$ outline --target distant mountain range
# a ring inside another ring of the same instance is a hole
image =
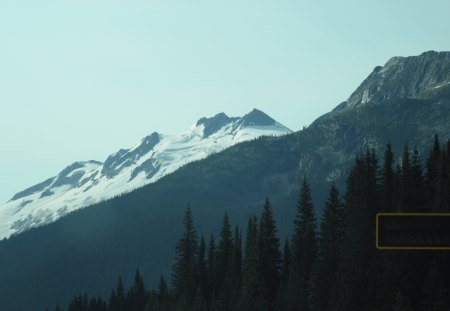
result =
[[[396,160],[400,158],[402,147],[405,143],[417,148],[422,155],[427,150],[436,134],[444,141],[450,137],[450,52],[430,52],[410,57],[394,57],[382,67],[377,67],[347,100],[316,120],[306,129],[286,135],[259,138],[234,145],[201,160],[192,162],[148,185],[94,205],[71,213],[50,224],[27,231],[0,242],[0,310],[30,310],[67,303],[74,293],[109,294],[119,275],[125,276],[125,284],[138,266],[148,286],[156,285],[161,273],[169,276],[176,242],[180,235],[183,211],[189,201],[198,233],[207,236],[219,227],[223,216],[226,211],[232,223],[244,227],[249,216],[260,211],[265,196],[270,197],[281,239],[290,232],[295,213],[295,206],[300,182],[306,175],[310,183],[316,210],[320,213],[331,181],[342,185],[357,153],[362,153],[367,146],[374,147],[380,156],[388,142],[393,143]],[[207,124],[199,136],[208,136],[204,129],[210,125],[207,118],[198,121]]]
[[[12,199],[4,205],[0,205],[0,239],[15,234],[22,232],[28,229],[52,222],[69,213],[80,208],[100,202],[141,187],[158,180],[162,177],[175,171],[182,166],[221,151],[235,144],[263,136],[277,136],[293,132],[270,117],[260,110],[255,109],[242,117],[229,118],[225,113],[220,113],[210,118],[202,118],[195,124],[180,134],[174,135],[164,135],[155,132],[141,140],[139,144],[129,149],[121,149],[107,158],[104,163],[98,161],[76,162],[65,168],[58,175],[14,195]]]

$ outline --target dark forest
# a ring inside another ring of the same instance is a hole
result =
[[[190,206],[186,208],[183,223],[183,232],[176,246],[176,257],[171,276],[161,276],[158,288],[146,288],[138,269],[131,287],[126,290],[120,276],[109,297],[92,297],[87,293],[75,295],[68,306],[58,306],[47,309],[58,311],[163,311],[250,310],[361,311],[368,310],[417,311],[447,311],[450,304],[450,253],[443,251],[421,251],[377,250],[375,246],[375,220],[377,212],[450,212],[450,140],[442,145],[436,135],[428,154],[421,155],[416,148],[405,145],[403,153],[396,161],[390,145],[386,146],[382,159],[378,159],[374,150],[368,147],[363,154],[358,154],[347,177],[345,194],[341,195],[332,183],[320,218],[316,215],[307,178],[300,184],[293,230],[289,239],[280,240],[270,200],[266,199],[259,216],[250,216],[245,230],[231,224],[228,215],[224,215],[219,237],[197,235]]]

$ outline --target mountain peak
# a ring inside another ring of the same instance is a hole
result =
[[[427,90],[444,85],[450,82],[450,52],[445,52],[427,51],[417,56],[401,57],[397,56],[389,59],[384,66],[377,66],[350,97],[347,102],[346,108],[356,107],[361,105],[399,98],[412,98]]]
[[[242,117],[228,117],[225,113],[221,113],[217,114],[213,117],[209,118],[203,117],[197,121],[196,126],[204,125],[203,134],[203,138],[207,138],[216,133],[221,129],[228,125],[231,125],[232,132],[236,133],[238,131],[245,128],[258,127],[266,127],[267,129],[270,127],[275,127],[284,132],[291,132],[290,130],[278,123],[272,118],[262,111],[258,109],[254,108],[248,113]]]
[[[254,109],[243,117],[242,118],[241,123],[243,127],[250,126],[271,126],[276,124],[276,121],[269,116],[265,113],[255,108]]]

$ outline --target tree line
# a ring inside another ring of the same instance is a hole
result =
[[[188,206],[183,219],[184,231],[176,246],[176,255],[170,285],[162,275],[157,288],[147,289],[138,270],[131,287],[125,291],[121,277],[108,298],[76,295],[67,307],[67,311],[226,311],[230,310],[343,311],[385,310],[400,311],[447,311],[450,307],[450,254],[444,251],[380,251],[375,248],[375,218],[377,212],[450,212],[450,141],[442,145],[437,136],[424,162],[416,148],[410,149],[406,144],[400,159],[396,162],[391,146],[387,145],[380,165],[374,149],[367,148],[364,154],[358,155],[347,177],[345,195],[341,197],[335,185],[331,184],[321,217],[317,220],[307,179],[303,178],[298,197],[293,232],[290,238],[280,241],[269,198],[266,198],[260,215],[249,217],[245,235],[239,227],[232,227],[228,215],[224,216],[218,240],[212,235],[206,239],[196,233],[191,210]],[[58,305],[54,311],[63,311]]]

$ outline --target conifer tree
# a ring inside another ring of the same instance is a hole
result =
[[[381,203],[379,211],[388,212],[394,212],[396,203],[394,199],[395,187],[395,177],[393,168],[394,162],[394,157],[391,146],[392,145],[388,144],[384,153],[384,161],[383,166],[381,187],[382,189],[381,199]]]
[[[232,294],[232,278],[231,274],[232,270],[233,248],[233,242],[230,222],[227,214],[225,214],[222,225],[220,233],[220,239],[218,244],[217,253],[217,287],[216,289],[218,298],[217,305],[218,310],[228,310],[230,309]]]
[[[444,146],[442,152],[436,161],[436,165],[438,169],[436,172],[436,179],[433,185],[432,189],[434,189],[433,196],[431,204],[433,211],[438,212],[450,212],[450,178],[449,180],[450,172],[449,168],[450,164],[450,150],[447,148],[450,148],[450,144],[447,144],[447,146]]]
[[[211,305],[212,299],[214,298],[216,285],[217,275],[217,258],[215,241],[213,235],[211,235],[208,246],[207,253],[206,267],[207,277],[207,290],[206,295],[207,305]]]
[[[231,310],[237,310],[239,306],[240,297],[241,293],[242,279],[242,247],[241,232],[238,226],[236,226],[234,231],[233,240],[233,251],[230,275],[231,281],[231,304],[230,306]]]
[[[173,269],[173,276],[172,276],[174,292],[178,304],[178,308],[189,311],[194,301],[197,288],[197,235],[194,226],[190,207],[188,206],[185,212],[183,223],[184,225],[184,231],[181,238],[176,245],[176,260]]]
[[[401,165],[401,181],[400,194],[399,211],[410,211],[411,199],[410,193],[411,185],[411,160],[408,145],[405,143],[403,151]]]
[[[125,292],[122,279],[123,278],[119,277],[116,288],[117,289],[113,290],[109,300],[109,304],[108,307],[109,311],[118,311],[123,310],[123,309],[125,305]]]
[[[207,274],[206,253],[206,245],[203,235],[200,240],[200,243],[198,251],[198,284],[199,290],[204,299],[205,297],[206,299],[208,284],[207,285],[208,280]]]
[[[377,183],[378,179],[378,166],[374,150],[366,149],[364,157],[358,155],[347,179],[347,190],[345,195],[344,212],[344,233],[343,237],[340,264],[336,276],[336,284],[332,298],[331,306],[334,310],[363,311],[366,305],[374,307],[377,295],[375,282],[377,270],[375,263],[376,254],[375,247],[375,216],[378,203],[379,187]]]
[[[231,272],[232,277],[233,287],[236,290],[240,290],[241,285],[242,271],[242,243],[241,232],[238,226],[236,226],[235,229],[233,239],[233,243],[234,243],[233,247],[232,270],[232,274]]]
[[[320,225],[318,255],[313,270],[313,274],[311,278],[311,289],[310,310],[314,311],[329,310],[332,290],[335,283],[335,275],[339,266],[340,256],[340,247],[343,233],[343,226],[342,222],[343,212],[342,207],[343,205],[339,197],[339,193],[334,183],[330,187],[328,200],[325,205],[325,209],[322,216]]]
[[[414,148],[412,158],[407,145],[405,145],[402,158],[401,177],[401,183],[399,191],[402,204],[400,212],[421,212],[428,211],[430,206],[429,199],[435,192],[435,185],[431,186],[434,189],[429,189],[425,192],[425,185],[421,166],[421,162],[417,148]],[[422,283],[426,276],[429,259],[423,252],[409,252],[408,254],[402,253],[397,254],[393,257],[397,272],[396,274],[399,294],[402,300],[407,301],[413,309],[420,304],[420,297],[422,290]],[[435,145],[435,151],[440,153],[438,146]],[[411,256],[414,256],[414,260],[411,260]],[[435,143],[438,141],[435,137]]]
[[[204,238],[203,239],[203,235],[200,240],[200,244],[198,250],[198,260],[197,258],[198,268],[197,285],[198,289],[197,289],[193,307],[193,310],[198,311],[202,311],[207,309],[207,282],[206,257],[206,246]]]
[[[282,262],[280,274],[280,283],[278,295],[277,300],[277,310],[287,310],[287,289],[289,274],[289,269],[292,255],[291,252],[291,248],[290,243],[288,238],[285,238],[284,246],[282,256]]]
[[[312,268],[317,255],[317,236],[316,238],[317,225],[308,182],[305,177],[301,187],[297,204],[297,214],[294,223],[294,231],[292,241],[292,253],[291,264],[289,268],[289,275],[287,293],[287,302],[288,310],[308,310],[309,286]]]
[[[228,216],[229,215],[225,214],[223,220],[223,222],[220,233],[220,239],[218,244],[217,253],[217,259],[220,273],[218,283],[224,283],[226,276],[227,272],[229,272],[231,268],[231,261],[233,253],[232,254],[233,248],[233,242],[232,238],[231,227]]]
[[[289,269],[291,258],[291,250],[289,240],[287,237],[285,240],[283,251],[283,255],[282,266],[280,277],[280,286],[284,289],[287,284],[287,282],[289,273]]]
[[[249,218],[247,228],[247,232],[245,248],[245,254],[243,264],[242,279],[243,277],[242,286],[242,292],[240,302],[240,310],[247,311],[255,311],[259,310],[260,302],[259,298],[260,296],[260,291],[257,266],[258,262],[258,251],[257,247],[258,239],[257,217],[255,216]]]
[[[269,199],[266,198],[260,220],[258,234],[258,271],[261,297],[262,301],[262,310],[274,310],[276,297],[278,293],[280,278],[280,272],[281,256],[279,248],[279,240],[277,236],[277,230],[272,210]]]
[[[152,310],[153,311],[168,311],[170,308],[170,302],[171,304],[170,297],[170,291],[166,281],[163,275],[161,275],[160,278],[157,292],[155,296],[155,300],[152,305],[149,299],[149,301],[148,308],[147,306],[148,311]]]
[[[431,148],[426,162],[426,173],[425,175],[427,196],[432,204],[431,206],[431,210],[438,210],[435,205],[438,200],[435,196],[436,196],[436,190],[438,182],[439,177],[439,164],[441,156],[441,152],[439,140],[437,135],[434,135],[434,141],[433,148]]]
[[[407,207],[409,211],[418,212],[424,212],[428,211],[425,209],[426,201],[425,203],[426,195],[424,189],[423,174],[421,161],[419,152],[415,146],[412,153],[410,168],[410,179],[409,188],[407,191],[409,198]]]
[[[380,310],[388,309],[391,305],[395,303],[396,298],[395,293],[398,289],[398,275],[398,269],[396,269],[398,258],[395,254],[389,253],[380,254],[378,251],[375,261],[375,269],[377,269],[377,274],[373,282],[377,288],[377,293],[374,294],[376,307]],[[377,209],[377,212],[394,212],[398,211],[399,203],[399,195],[402,191],[401,187],[402,183],[400,182],[401,174],[401,169],[398,163],[394,165],[393,156],[390,144],[388,144],[384,153],[384,160],[381,179],[380,190],[381,195],[380,204]]]
[[[117,300],[115,290],[112,290],[112,291],[109,298],[108,305],[108,309],[111,310],[115,310],[117,309],[116,304],[117,306]]]
[[[147,299],[145,287],[142,277],[140,274],[139,269],[137,269],[135,274],[134,281],[133,285],[129,292],[130,300],[129,305],[131,306],[131,310],[136,311],[144,311]]]

